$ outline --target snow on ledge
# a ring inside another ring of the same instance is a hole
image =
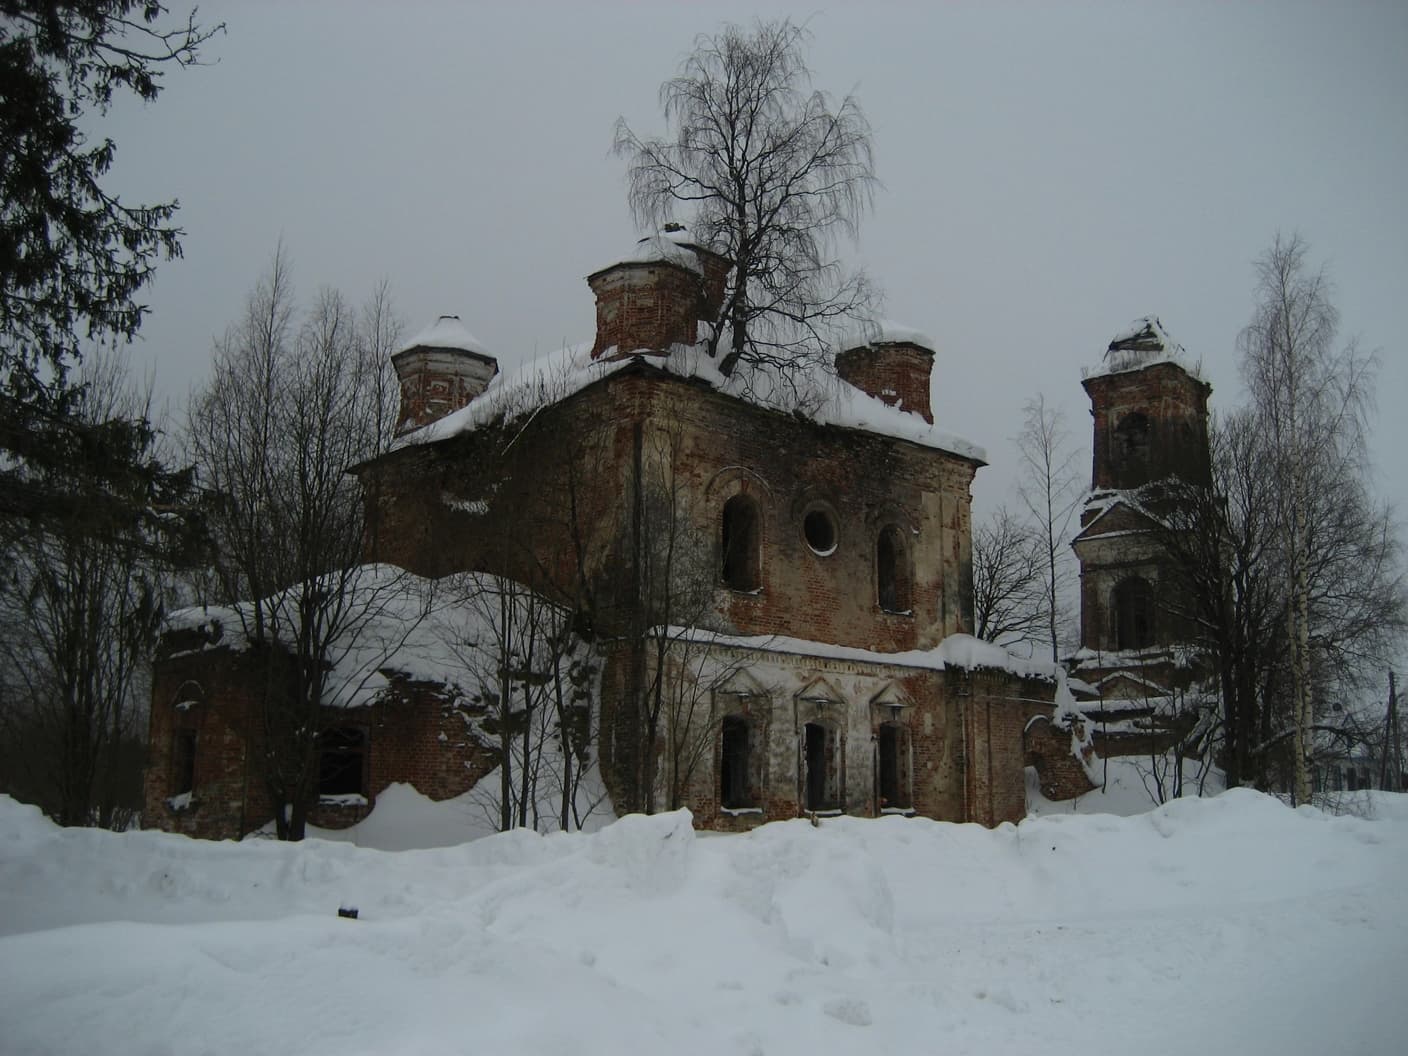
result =
[[[1063,668],[1051,662],[1017,657],[1001,646],[964,634],[950,635],[932,649],[885,652],[776,635],[740,636],[721,634],[699,628],[670,627],[654,629],[653,633],[663,633],[672,639],[722,647],[854,662],[872,663],[933,670],[957,669],[966,670],[999,670],[1021,677],[1057,682],[1063,679]]]

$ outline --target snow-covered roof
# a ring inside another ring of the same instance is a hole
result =
[[[705,383],[721,393],[755,405],[785,413],[800,413],[820,424],[854,429],[904,440],[980,462],[987,461],[984,449],[842,382],[819,367],[799,368],[797,375],[782,379],[744,363],[729,377],[722,375],[703,345],[676,345],[664,356],[591,359],[591,343],[581,343],[533,361],[512,372],[496,376],[481,395],[462,408],[399,438],[397,447],[431,443],[474,430],[492,422],[529,413],[558,402],[613,373],[638,365]]]
[[[458,315],[441,315],[432,323],[400,346],[395,355],[419,347],[456,349],[474,353],[483,356],[491,355],[486,346],[463,325]]]
[[[888,319],[876,319],[868,322],[844,334],[837,347],[840,351],[872,345],[887,344],[912,344],[932,352],[937,349],[937,343],[926,333]]]
[[[338,588],[347,591],[342,632],[329,644],[326,703],[340,708],[370,705],[395,676],[454,687],[473,694],[480,673],[494,668],[496,643],[494,621],[499,618],[499,596],[527,597],[528,591],[496,576],[474,573],[437,580],[424,579],[390,565],[369,564],[350,570]],[[180,652],[228,649],[239,653],[250,648],[255,606],[251,601],[228,606],[194,606],[169,614],[161,629]],[[263,601],[264,619],[273,640],[291,643],[298,635],[298,587]]]
[[[703,275],[703,268],[696,254],[687,241],[683,227],[676,230],[659,232],[641,239],[624,255],[611,263],[594,271],[594,275],[624,264],[667,262]]]
[[[1199,365],[1188,361],[1185,349],[1170,336],[1157,316],[1150,315],[1137,319],[1113,337],[1099,366],[1083,370],[1082,374],[1085,379],[1138,370],[1159,363],[1171,363],[1181,367],[1194,377],[1201,378]]]

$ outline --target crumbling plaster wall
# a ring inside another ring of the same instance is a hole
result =
[[[895,723],[905,731],[907,810],[924,817],[989,824],[1018,820],[1025,815],[1024,728],[1033,711],[1048,707],[1052,684],[999,671],[936,670],[715,644],[708,648],[708,661],[700,662],[701,645],[690,643],[688,660],[671,664],[668,675],[677,692],[680,678],[696,683],[677,698],[693,705],[689,729],[674,736],[700,738],[682,800],[702,828],[736,830],[808,813],[804,729],[809,721],[830,726],[838,733],[837,813],[875,817],[887,804],[880,803],[878,737],[882,724]],[[618,804],[633,802],[633,765],[639,764],[626,674],[633,657],[625,644],[608,652],[603,683],[602,770]],[[720,797],[722,719],[736,714],[749,722],[757,776],[753,801],[741,809],[724,809]],[[666,807],[671,783],[668,705],[656,748],[660,755],[655,802]],[[731,692],[741,684],[748,686],[746,698]]]

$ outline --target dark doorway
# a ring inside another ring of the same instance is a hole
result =
[[[805,789],[806,809],[811,811],[835,809],[836,803],[834,763],[835,757],[835,737],[833,731],[820,723],[807,723],[804,729],[805,740],[804,749],[806,774]]]
[[[749,807],[753,805],[749,789],[749,759],[750,751],[748,722],[739,716],[730,716],[723,719],[721,732],[720,787],[720,802],[722,807],[732,809]]]
[[[908,754],[907,731],[897,723],[885,723],[880,726],[878,736],[878,757],[880,808],[908,808],[910,804],[907,775]]]

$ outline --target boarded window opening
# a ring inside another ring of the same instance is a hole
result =
[[[721,572],[723,581],[729,588],[739,591],[752,591],[760,588],[759,531],[757,505],[745,495],[735,495],[724,505],[721,528]]]
[[[364,795],[365,731],[354,727],[328,729],[319,735],[319,783],[318,792],[320,796]]]
[[[880,725],[878,736],[879,802],[880,809],[910,808],[911,804],[909,772],[909,749],[908,730],[898,723],[891,722]]]
[[[1123,580],[1115,589],[1114,594],[1116,645],[1117,650],[1129,650],[1146,648],[1154,643],[1154,615],[1153,592],[1147,581],[1139,578]]]
[[[905,613],[912,611],[912,596],[907,554],[903,539],[897,527],[891,525],[882,530],[877,540],[876,551],[877,590],[879,607],[886,612]]]
[[[739,716],[729,716],[723,719],[721,730],[720,781],[720,802],[722,807],[730,810],[755,806],[750,785],[750,755],[751,751],[749,723]]]
[[[804,728],[805,794],[806,809],[810,811],[834,810],[839,806],[839,783],[837,741],[836,731],[832,727],[818,723],[807,723]]]
[[[176,730],[173,741],[171,776],[171,795],[179,795],[194,792],[196,730]]]

